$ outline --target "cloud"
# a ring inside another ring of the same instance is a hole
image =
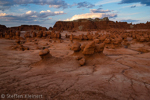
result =
[[[0,16],[6,16],[8,14],[4,13],[0,13]]]
[[[97,5],[95,6],[100,5],[112,3],[119,2],[122,0],[103,0],[99,2],[98,2],[94,5]]]
[[[51,16],[53,16],[65,14],[63,11],[57,11],[53,12],[49,10],[46,11],[37,12],[35,11],[28,11],[25,13],[17,15],[8,14],[4,13],[0,13],[0,21],[5,21],[10,22],[14,23],[13,22],[25,23],[40,22],[38,23],[42,22],[41,23],[47,20],[53,19],[48,17]]]
[[[50,8],[54,7],[55,8],[60,8],[62,6],[60,5],[49,5]]]
[[[49,10],[46,11],[42,11],[37,15],[41,18],[44,18],[50,16],[54,16],[56,15],[67,14],[62,11],[58,11],[52,12]]]
[[[102,8],[97,8],[99,9],[90,9],[90,12],[93,13],[107,13],[112,11],[110,10],[102,10]]]
[[[77,8],[82,8],[83,7],[88,8],[92,8],[96,5],[94,5],[88,2],[80,2],[76,4],[73,4],[77,6]]]
[[[113,14],[99,13],[85,13],[87,14],[74,15],[72,18],[64,20],[67,21],[71,21],[79,19],[92,18],[102,18],[107,17],[112,18],[117,17],[117,14]]]
[[[43,5],[49,5],[49,7],[60,8],[65,8],[63,9],[68,8],[69,5],[64,1],[62,0],[0,0],[0,10],[4,10],[8,9],[12,6],[17,5],[26,5],[30,4]]]
[[[139,20],[127,19],[123,20],[119,20],[122,22],[138,22]]]
[[[135,8],[136,6],[137,5],[133,5],[132,7],[131,5],[131,8]]]
[[[118,4],[131,3],[139,3],[143,4],[147,6],[150,6],[150,0],[120,0],[122,1]]]
[[[120,7],[123,8],[132,8],[139,7],[143,6],[143,4],[137,3],[135,4],[134,4],[126,6]]]

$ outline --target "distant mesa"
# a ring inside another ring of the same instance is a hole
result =
[[[70,21],[57,21],[54,26],[53,29],[54,30],[73,30],[86,31],[99,30],[112,29],[110,28],[121,29],[150,29],[150,22],[145,23],[147,24],[142,23],[138,24],[134,24],[130,23],[130,24],[126,22],[121,22],[115,21],[117,22],[111,21],[107,18],[109,17],[105,17],[102,19],[97,18],[93,19],[91,18],[85,19],[81,19]]]
[[[0,25],[0,32],[4,32],[9,30],[16,31],[30,31],[37,30],[38,31],[42,30],[43,31],[47,31],[47,29],[48,28],[37,25],[24,25],[13,27],[7,27],[4,25]]]
[[[7,28],[5,25],[1,25],[0,23],[0,32],[4,32],[8,29]]]
[[[44,27],[37,25],[23,25],[15,27],[6,27],[5,25],[1,25],[0,23],[0,32],[4,32],[8,30],[21,31],[35,31],[33,30],[40,31],[45,31],[49,30],[54,31],[62,31],[66,30],[71,31],[90,31],[111,29],[150,29],[150,22],[143,23],[135,24],[125,22],[121,22],[115,21],[117,22],[111,21],[110,21],[108,17],[104,17],[103,19],[96,18],[94,19],[90,18],[86,19],[81,19],[70,21],[57,21],[53,27],[49,27],[49,29],[48,29],[45,27]]]

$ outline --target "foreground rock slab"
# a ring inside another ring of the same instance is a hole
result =
[[[81,57],[76,58],[76,56],[72,55],[75,52],[69,48],[70,41],[65,39],[63,43],[51,43],[44,47],[43,51],[40,49],[33,48],[40,45],[29,42],[24,44],[26,46],[31,46],[31,50],[19,51],[15,51],[8,48],[15,43],[15,40],[0,39],[0,94],[16,94],[20,95],[25,94],[29,94],[42,95],[41,100],[46,100],[44,99],[53,100],[150,100],[150,94],[149,96],[150,90],[150,52],[145,53],[141,53],[135,50],[139,47],[137,46],[126,48],[119,48],[113,49],[101,48],[104,49],[103,53],[95,53],[92,55],[86,57],[86,65],[85,63],[85,59]],[[91,45],[84,48],[93,52],[93,43]],[[45,40],[37,39],[38,43],[44,43],[50,40]],[[52,56],[41,60],[40,56],[44,57],[49,54]],[[80,64],[78,60],[83,60]],[[40,50],[41,52],[39,57]],[[82,44],[85,42],[81,42]]]

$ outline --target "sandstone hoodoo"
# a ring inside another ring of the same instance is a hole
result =
[[[97,44],[96,43],[94,52],[97,53],[102,53],[104,49],[105,45],[104,43],[100,43],[102,44]]]
[[[75,52],[80,51],[80,46],[82,45],[78,42],[76,42],[72,45],[71,49]]]
[[[85,59],[83,58],[79,60],[79,64],[82,66],[85,65]]]
[[[41,50],[39,53],[39,56],[43,59],[45,59],[51,57],[50,51],[47,49],[43,49],[45,50]]]
[[[89,43],[88,43],[83,50],[83,54],[88,55],[94,54],[95,46],[95,42],[94,41]]]
[[[47,31],[47,28],[46,27],[42,27],[37,25],[20,25],[22,26],[12,27],[8,28],[11,30],[24,31],[30,31],[34,30],[41,31],[39,30]]]

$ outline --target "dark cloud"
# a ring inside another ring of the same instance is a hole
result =
[[[88,2],[80,2],[76,4],[77,6],[77,8],[82,8],[83,7],[88,8],[92,8],[96,5],[94,5]]]
[[[115,14],[112,16],[105,16],[103,17],[115,18],[119,15]]]
[[[43,5],[50,5],[51,7],[60,8],[64,8],[64,9],[69,7],[69,6],[65,1],[61,0],[0,0],[0,10],[4,10],[8,9],[12,6],[17,5],[26,5],[30,4]]]
[[[138,22],[139,20],[127,19],[125,20],[119,20],[122,22]]]
[[[104,5],[99,5],[99,7],[102,7]]]
[[[141,4],[145,4],[146,6],[150,6],[150,0],[123,0],[118,4],[129,3],[136,3],[140,2]]]
[[[102,8],[97,8],[99,9],[90,9],[90,12],[93,13],[107,13],[112,11],[110,10],[102,10]]]
[[[137,6],[135,5],[133,6],[131,6],[131,8],[135,8]]]

